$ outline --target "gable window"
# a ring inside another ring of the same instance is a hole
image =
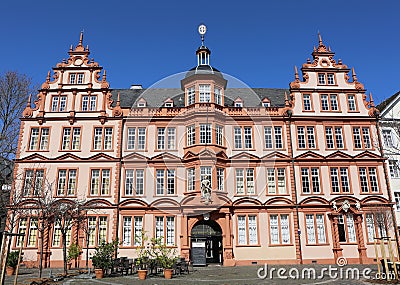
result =
[[[335,85],[335,77],[333,73],[318,73],[318,84],[321,85]]]
[[[211,96],[211,86],[207,84],[208,85],[200,84],[199,87],[199,92],[200,102],[210,102]]]
[[[339,215],[338,218],[338,226],[339,238],[339,242],[350,243],[355,243],[356,241],[355,227],[354,222],[353,216],[352,214],[348,214],[346,215]]]
[[[192,125],[187,127],[187,146],[190,146],[195,144],[195,125]]]
[[[306,219],[307,239],[307,243],[310,244],[325,244],[326,242],[325,224],[324,219],[324,214],[306,214]]]
[[[379,191],[377,174],[377,170],[376,167],[359,167],[359,176],[361,187],[361,193],[378,193]]]
[[[112,148],[113,128],[111,127],[96,127],[94,128],[93,149],[96,150],[111,150]]]
[[[144,170],[142,169],[126,169],[125,174],[125,195],[128,196],[136,195],[139,196],[144,194]]]
[[[312,111],[311,96],[310,94],[303,94],[303,110],[306,111]]]
[[[257,245],[258,243],[257,215],[238,215],[238,237],[237,239],[238,245]]]
[[[70,73],[69,76],[69,84],[83,84],[84,82],[84,73]]]
[[[350,193],[350,188],[348,172],[348,168],[346,167],[341,167],[339,168],[335,167],[331,167],[330,170],[331,185],[332,193]]]
[[[327,127],[325,128],[326,140],[326,144],[328,149],[343,149],[344,147],[344,142],[343,138],[342,127]]]
[[[52,96],[51,108],[51,112],[62,112],[66,110],[66,106],[67,96],[62,96],[54,95],[56,96]]]
[[[79,150],[81,145],[81,127],[76,127],[72,128],[73,127],[67,127],[63,129],[62,143],[61,146],[62,151],[63,150]]]
[[[336,94],[323,94],[320,96],[321,102],[321,110],[324,111],[339,111],[338,99]]]
[[[354,147],[357,148],[371,148],[371,143],[370,132],[369,127],[353,127],[353,131]]]
[[[385,147],[392,148],[394,147],[394,142],[391,130],[382,130],[384,145]]]
[[[109,169],[93,169],[92,168],[91,173],[90,195],[94,196],[109,195],[110,193],[110,174],[111,170]]]
[[[389,166],[389,170],[391,178],[399,178],[400,176],[399,162],[396,160],[389,160],[388,162]]]
[[[286,244],[290,244],[291,242],[290,236],[289,215],[287,214],[272,214],[269,216],[270,228],[270,243],[273,245]]]
[[[44,184],[44,169],[26,169],[25,172],[23,186],[23,196],[35,196],[42,195],[43,188]]]
[[[236,194],[241,195],[246,194],[250,195],[255,194],[255,185],[254,172],[254,168],[249,168],[245,169],[236,169],[235,173],[236,175]]]
[[[301,176],[302,190],[303,194],[320,194],[321,192],[320,185],[319,168],[315,167],[308,168],[306,167],[302,167],[301,170]]]
[[[75,169],[61,169],[59,170],[58,170],[57,191],[57,195],[60,196],[73,196],[76,194],[77,170]]]
[[[29,149],[30,150],[42,150],[40,151],[48,150],[49,142],[49,133],[50,129],[46,127],[31,128],[30,136]]]
[[[96,111],[97,97],[96,95],[83,95],[81,104],[82,102],[81,109],[83,111]]]
[[[214,88],[214,98],[215,96],[214,100],[215,104],[222,105],[222,98],[221,89],[219,88]]]
[[[286,188],[286,182],[285,169],[283,168],[267,168],[267,193],[270,194],[285,194],[287,193]]]
[[[146,128],[144,127],[137,127],[139,128],[134,127],[130,127],[128,128],[127,137],[127,149],[130,150],[136,149],[139,150],[144,150],[146,145]]]
[[[282,127],[278,126],[273,127],[269,126],[265,127],[264,128],[265,149],[270,149],[274,148],[277,149],[282,149],[283,147]]]
[[[352,112],[357,110],[356,101],[356,99],[355,95],[348,95],[347,97],[348,109],[349,111],[353,111]]]
[[[195,102],[195,87],[193,86],[194,87],[189,87],[187,90],[187,104],[190,105],[194,104]]]
[[[174,195],[175,193],[175,170],[173,169],[156,169],[156,195]]]
[[[318,76],[318,83],[321,85],[326,85],[326,83],[325,74],[323,73],[319,73]]]

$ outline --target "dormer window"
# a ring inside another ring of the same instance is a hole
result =
[[[263,107],[270,107],[270,102],[264,102],[262,103]]]
[[[142,102],[140,103],[139,104],[138,102],[137,107],[142,107],[140,108],[146,107],[146,103]]]
[[[165,107],[173,107],[173,103],[171,102],[166,102],[165,105]]]
[[[200,102],[210,102],[211,96],[211,86],[208,84],[200,84],[199,87]]]
[[[234,106],[237,107],[243,107],[243,103],[241,102],[235,102]]]
[[[195,103],[195,88],[194,86],[187,88],[187,105],[191,105]]]
[[[84,78],[84,74],[82,73],[70,73],[69,78],[69,84],[83,84]]]

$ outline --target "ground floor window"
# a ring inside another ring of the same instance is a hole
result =
[[[339,215],[338,218],[338,222],[339,242],[355,243],[356,241],[355,227],[354,222],[353,215],[351,214],[348,214],[344,215]]]
[[[275,245],[276,244],[290,244],[291,241],[290,236],[289,215],[287,214],[271,214],[270,217],[270,243]]]
[[[258,244],[258,239],[257,220],[257,216],[255,215],[239,215],[238,218],[238,245],[254,245]]]
[[[306,214],[306,222],[307,236],[307,240],[308,244],[325,244],[326,242],[325,225],[324,218],[324,214]]]
[[[175,217],[171,216],[156,216],[155,219],[155,238],[161,238],[162,242],[164,243],[168,246],[174,246],[175,244]]]

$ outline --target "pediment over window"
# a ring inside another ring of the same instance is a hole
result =
[[[177,156],[170,153],[164,152],[149,159],[149,162],[156,163],[174,162],[181,162],[181,159]]]
[[[36,154],[32,154],[24,158],[20,158],[19,160],[23,160],[27,161],[25,160],[32,161],[43,161],[50,160],[42,155],[35,153]]]
[[[325,159],[325,157],[321,155],[311,151],[308,151],[296,157],[295,158],[295,159],[300,160],[319,159],[317,160],[324,159]]]
[[[92,160],[109,161],[116,161],[117,159],[108,155],[103,153],[98,153],[100,154],[97,154],[88,158],[88,160]]]
[[[363,152],[355,156],[354,159],[363,159],[374,160],[374,161],[378,160],[382,160],[383,158],[380,156],[376,154],[369,151],[364,151],[366,152]]]
[[[240,153],[235,155],[230,158],[232,160],[242,160],[240,161],[246,160],[254,162],[258,162],[260,159],[259,157],[254,155],[247,152],[242,152]]]
[[[141,154],[137,153],[132,153],[127,155],[122,159],[125,161],[138,161],[143,162],[147,161],[148,158],[145,156]]]
[[[81,158],[73,154],[70,153],[64,154],[54,159],[56,160],[73,161],[82,160]]]
[[[327,156],[326,155],[326,159],[332,160],[343,159],[353,159],[353,157],[352,156],[347,154],[340,151],[337,151],[333,153]]]
[[[275,151],[268,154],[261,158],[261,160],[286,160],[291,158],[285,154]]]

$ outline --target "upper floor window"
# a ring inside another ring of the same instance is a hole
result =
[[[319,168],[317,167],[312,167],[310,168],[306,167],[302,167],[301,169],[301,173],[302,193],[305,194],[321,194],[320,183]]]
[[[187,127],[187,146],[190,146],[195,144],[196,143],[195,140],[195,125],[192,125]]]
[[[97,97],[96,95],[83,95],[82,98],[82,103],[81,110],[84,111],[96,111]]]
[[[307,239],[307,243],[310,244],[325,244],[326,242],[325,224],[324,221],[324,214],[306,214],[306,219]]]
[[[249,127],[245,126],[246,127],[234,127],[234,146],[237,150],[238,149],[244,148],[249,149],[253,148],[252,139],[252,127],[248,126]]]
[[[300,149],[309,148],[307,149],[312,149],[316,148],[315,135],[315,131],[313,126],[308,126],[306,127],[302,126],[298,126],[297,129],[297,134],[298,146]]]
[[[54,95],[56,96],[52,96],[51,108],[51,112],[62,112],[66,110],[66,106],[67,96],[62,96]]]
[[[285,169],[283,168],[267,168],[267,188],[268,194],[287,194],[286,187],[286,182]]]
[[[238,215],[238,237],[237,239],[238,245],[257,245],[258,243],[257,215]]]
[[[125,195],[128,196],[137,195],[139,196],[144,194],[144,170],[142,169],[126,169],[125,174]]]
[[[156,169],[156,195],[174,195],[175,193],[175,170],[173,169]]]
[[[31,128],[30,139],[29,146],[29,150],[39,150],[43,151],[44,150],[48,150],[49,142],[49,135],[50,129],[46,127],[34,127],[36,128]]]
[[[344,148],[344,142],[343,138],[342,127],[327,127],[325,128],[326,140],[326,145],[328,149],[340,149]]]
[[[336,94],[323,94],[320,96],[321,102],[321,110],[324,111],[339,111],[339,109],[338,98]]]
[[[378,193],[379,191],[378,181],[377,174],[377,168],[375,167],[360,167],[359,170],[359,176],[361,187],[361,193]]]
[[[69,127],[67,127],[63,129],[62,143],[61,146],[62,151],[63,150],[78,150],[80,149],[81,135],[81,127],[73,127],[75,128]]]
[[[187,171],[187,191],[194,191],[195,189],[195,168],[188,168]]]
[[[219,125],[216,125],[215,128],[215,134],[216,140],[216,144],[222,146],[223,144],[223,127]]]
[[[245,194],[246,194],[250,195],[255,194],[255,185],[254,168],[249,168],[245,169],[236,169],[235,173],[236,175],[236,193],[240,195]]]
[[[211,96],[211,86],[207,84],[208,85],[202,84],[200,84],[199,87],[199,92],[200,102],[210,102]]]
[[[333,73],[318,73],[318,84],[321,85],[335,85],[335,77]]]
[[[23,186],[23,190],[22,192],[23,196],[35,196],[42,195],[44,184],[44,169],[26,169],[25,172]]]
[[[210,185],[212,189],[212,186],[212,168],[209,166],[204,166],[200,167],[200,181],[207,180],[209,180],[211,183]]]
[[[270,243],[274,245],[283,244],[291,244],[290,233],[289,215],[287,214],[272,214],[269,216],[270,228]]]
[[[400,210],[400,192],[394,192],[394,196],[396,209],[399,213]]]
[[[264,107],[270,107],[270,102],[263,102],[262,105]]]
[[[384,145],[385,147],[392,148],[394,147],[394,139],[393,141],[392,131],[390,130],[382,130]]]
[[[137,150],[144,150],[146,146],[146,128],[144,127],[137,127],[139,128],[133,127],[128,127],[127,138],[127,149],[130,150],[136,149]]]
[[[303,110],[306,111],[312,111],[311,95],[309,94],[303,94]]]
[[[348,107],[348,111],[357,111],[356,99],[355,95],[348,95],[347,98]]]
[[[220,191],[224,191],[224,170],[225,172],[224,168],[217,168],[217,189]]]
[[[57,190],[57,196],[73,196],[76,194],[77,170],[75,169],[60,169],[59,171],[58,169]]]
[[[111,170],[109,169],[92,169],[91,172],[91,180],[90,191],[90,195],[95,196],[105,195],[109,195],[110,193],[110,174]]]
[[[211,144],[212,142],[211,124],[200,124],[200,144]]]
[[[234,105],[234,107],[241,107],[239,108],[243,107],[243,103],[241,102],[235,102]]]
[[[195,87],[193,86],[194,87],[189,87],[187,90],[187,104],[190,105],[194,104],[195,102]]]
[[[171,150],[175,149],[176,147],[176,129],[171,127],[169,128],[158,128],[157,143],[157,149],[162,150],[166,149]]]
[[[348,167],[339,167],[341,168],[335,167],[331,167],[330,170],[331,185],[332,189],[332,193],[349,193],[351,192],[350,187],[348,171]]]
[[[221,89],[219,88],[214,88],[214,98],[215,96],[214,100],[215,104],[222,105],[222,96]]]
[[[265,148],[267,149],[271,149],[273,148],[278,149],[282,149],[283,147],[282,127],[281,126],[277,126],[273,127],[269,126],[264,128]]]
[[[69,84],[83,84],[84,82],[84,73],[70,73],[69,76]]]
[[[370,132],[369,127],[353,127],[353,131],[354,147],[357,148],[370,148],[372,147],[371,143]]]
[[[93,149],[96,150],[110,150],[112,149],[112,145],[113,129],[112,127],[95,127],[94,130]]]
[[[389,160],[388,162],[389,166],[389,170],[391,178],[399,178],[400,176],[399,162],[396,160]]]

